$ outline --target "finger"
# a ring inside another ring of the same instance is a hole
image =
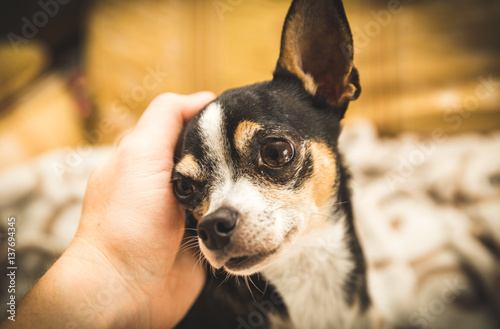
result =
[[[167,132],[175,136],[179,134],[182,129],[183,124],[198,112],[206,105],[216,97],[212,92],[200,92],[189,95],[180,95],[171,93],[163,94],[154,99],[145,111],[139,120],[134,132],[141,133],[152,134],[156,135],[159,131]]]
[[[213,93],[208,91],[203,91],[190,95],[190,100],[191,104],[183,109],[182,112],[184,123],[190,119],[209,103],[214,100],[217,96]]]

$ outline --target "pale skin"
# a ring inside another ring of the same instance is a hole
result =
[[[75,238],[65,252],[31,290],[17,307],[15,321],[4,320],[0,328],[62,328],[66,329],[87,328],[171,328],[181,320],[194,302],[204,284],[205,274],[190,251],[179,252],[184,230],[184,213],[174,196],[170,182],[175,144],[185,122],[216,97],[212,93],[203,92],[186,96],[167,94],[157,97],[146,110],[133,131],[121,139],[111,157],[94,171],[88,182],[79,226]]]

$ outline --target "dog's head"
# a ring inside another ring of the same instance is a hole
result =
[[[277,255],[287,249],[304,232],[328,217],[320,215],[330,209],[337,201],[339,166],[337,143],[340,122],[350,101],[358,97],[360,90],[358,74],[352,62],[353,52],[351,32],[340,0],[294,0],[285,21],[279,58],[273,80],[225,92],[205,108],[187,124],[178,142],[172,179],[176,197],[186,208],[190,209],[198,220],[198,235],[201,250],[211,265],[237,275],[248,275],[257,272],[273,261]]]

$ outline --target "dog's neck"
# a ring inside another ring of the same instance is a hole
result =
[[[346,328],[368,328],[366,309],[370,303],[367,294],[365,280],[365,270],[362,252],[355,233],[352,221],[350,209],[350,204],[338,207],[331,207],[327,212],[319,215],[329,220],[320,220],[321,224],[316,225],[305,233],[275,262],[265,269],[263,273],[270,282],[274,284],[282,296],[287,307],[290,318],[295,328],[299,329]]]

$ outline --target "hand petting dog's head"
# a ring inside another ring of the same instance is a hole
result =
[[[172,179],[176,196],[185,207],[191,210],[198,220],[198,234],[201,250],[211,265],[237,275],[249,275],[261,270],[289,247],[301,234],[327,217],[321,215],[337,203],[338,169],[337,139],[340,129],[339,124],[350,101],[358,97],[360,90],[358,74],[352,62],[353,54],[351,34],[341,1],[321,1],[295,0],[292,4],[285,21],[281,44],[281,50],[273,80],[227,91],[209,105],[187,124],[178,142]]]

